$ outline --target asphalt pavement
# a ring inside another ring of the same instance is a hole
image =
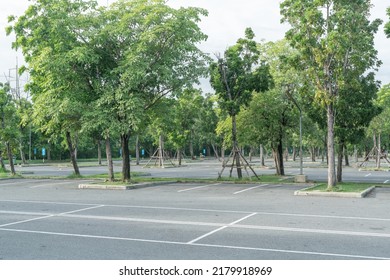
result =
[[[130,190],[108,190],[78,189],[78,184],[85,181],[79,180],[14,179],[0,181],[0,259],[78,260],[83,259],[94,260],[123,259],[146,260],[150,259],[191,260],[230,259],[245,260],[249,259],[302,260],[372,260],[390,259],[390,190],[378,189],[367,198],[294,197],[294,192],[306,185],[288,184],[228,184],[224,183],[208,184],[204,183],[157,185],[152,187]]]

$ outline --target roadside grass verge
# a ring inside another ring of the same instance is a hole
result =
[[[358,193],[362,192],[367,189],[373,186],[374,185],[378,187],[390,187],[390,185],[388,184],[383,184],[363,183],[344,182],[342,183],[338,183],[330,192],[327,188],[327,183],[323,183],[317,184],[317,185],[310,188],[305,189],[305,191],[320,192],[329,192],[352,193],[350,192]]]
[[[229,182],[239,184],[243,184],[260,182],[273,183],[277,182],[280,183],[281,181],[286,182],[293,182],[293,177],[283,176],[269,175],[265,175],[259,176],[259,179],[254,176],[252,177],[247,177],[240,179],[232,177],[223,177],[219,179],[215,178],[189,178],[191,177],[183,178],[178,178],[174,177],[169,178],[163,177],[150,177],[150,174],[142,172],[131,172],[131,182],[127,184],[135,183],[157,182],[161,182],[172,181],[180,183],[208,183]],[[86,179],[96,179],[106,181],[103,183],[109,185],[111,184],[115,185],[126,184],[120,180],[121,176],[121,173],[115,173],[114,175],[116,179],[114,182],[109,182],[107,174],[103,174],[83,176],[82,178]]]
[[[14,174],[16,175],[12,175],[11,172],[2,168],[0,168],[0,179],[6,179],[19,178],[23,178],[21,174],[19,173]]]

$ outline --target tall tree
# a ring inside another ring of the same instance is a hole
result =
[[[218,118],[216,110],[216,100],[215,95],[207,94],[206,93],[206,97],[201,100],[201,104],[199,104],[197,109],[198,115],[195,120],[194,127],[194,134],[196,134],[199,139],[199,143],[204,144],[211,146],[217,159],[220,160],[220,155],[223,159],[223,154],[222,139],[216,135],[216,129],[218,121]],[[218,147],[221,147],[221,154],[219,154]]]
[[[328,188],[332,189],[336,184],[335,155],[334,143],[335,105],[341,89],[347,84],[358,80],[360,76],[368,70],[379,65],[376,49],[374,47],[374,35],[377,31],[381,21],[377,19],[371,22],[369,18],[370,16],[371,0],[322,0],[318,1],[304,0],[286,0],[281,3],[282,22],[290,23],[291,28],[286,34],[287,39],[291,42],[291,45],[301,53],[302,68],[306,70],[316,88],[316,99],[326,108],[327,116],[327,147],[329,160],[328,169]]]
[[[285,175],[284,170],[283,155],[284,149],[283,149],[285,138],[290,128],[294,127],[297,122],[297,110],[285,94],[277,88],[261,93],[256,94],[248,107],[240,112],[238,116],[238,126],[243,132],[240,136],[252,140],[253,143],[259,143],[268,144],[271,148],[273,153],[276,170],[276,175]]]
[[[198,24],[202,16],[208,15],[205,10],[197,8],[186,8],[174,9],[169,7],[164,0],[122,0],[114,3],[105,13],[106,24],[100,33],[102,51],[110,50],[112,67],[110,72],[112,80],[106,85],[107,90],[102,98],[111,107],[120,131],[122,147],[122,181],[130,181],[130,166],[128,145],[131,133],[135,131],[142,120],[146,111],[152,107],[164,97],[182,91],[184,87],[191,86],[204,73],[206,57],[198,48],[198,44],[208,38],[201,31]]]
[[[238,39],[237,43],[226,50],[223,57],[217,55],[217,61],[212,63],[210,67],[211,76],[210,81],[217,94],[220,107],[224,111],[230,116],[232,125],[232,134],[233,161],[236,165],[238,178],[242,178],[242,170],[237,139],[237,130],[236,117],[242,106],[248,105],[252,97],[252,91],[262,92],[270,87],[271,80],[267,66],[259,61],[259,57],[260,53],[254,40],[255,35],[250,27],[245,30],[245,38]]]
[[[367,130],[367,135],[371,137],[374,141],[374,148],[377,148],[371,150],[375,152],[377,158],[377,168],[380,168],[380,161],[382,154],[382,149],[387,143],[387,147],[389,146],[390,126],[390,91],[390,84],[386,84],[379,90],[375,104],[377,106],[381,109],[381,112],[372,119]]]
[[[177,151],[177,156],[178,164],[181,165],[182,154],[186,144],[190,141],[191,135],[194,130],[195,123],[199,118],[201,114],[202,110],[203,97],[200,91],[195,89],[185,89],[182,93],[178,94],[178,97],[172,105],[170,109],[173,113],[171,127],[167,131],[169,140],[173,143]]]
[[[0,139],[2,146],[6,149],[6,153],[8,158],[11,171],[12,175],[16,174],[14,166],[13,159],[12,147],[16,144],[15,142],[19,135],[18,125],[19,121],[17,117],[16,110],[16,105],[12,99],[11,95],[9,92],[10,88],[8,84],[4,84],[0,83]],[[2,152],[0,149],[0,154],[1,168],[5,169],[2,157]]]
[[[91,12],[97,5],[95,1],[70,0],[49,1],[35,0],[20,18],[10,17],[9,19],[14,25],[7,28],[8,35],[14,30],[16,36],[16,40],[13,45],[16,48],[21,48],[26,60],[31,78],[29,87],[34,103],[34,122],[40,126],[41,130],[52,137],[56,137],[59,133],[66,140],[75,174],[80,175],[76,157],[76,142],[77,134],[81,126],[81,117],[87,103],[90,84],[86,82],[85,67],[96,59],[90,48],[84,47],[85,41],[84,33],[90,29]]]
[[[337,182],[342,182],[342,167],[344,152],[348,144],[359,144],[360,139],[364,138],[364,133],[372,118],[376,116],[379,112],[378,108],[374,103],[378,89],[378,86],[375,81],[374,75],[370,74],[365,77],[361,77],[357,83],[349,84],[348,87],[343,87],[340,91],[339,97],[335,105],[337,112],[337,117],[335,121],[335,128],[336,142],[338,147],[337,158]]]

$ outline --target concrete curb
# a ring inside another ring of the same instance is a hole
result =
[[[359,193],[353,193],[333,192],[327,192],[313,191],[309,191],[310,188],[302,189],[304,190],[299,190],[294,192],[294,195],[299,196],[312,196],[327,197],[331,197],[352,198],[363,198],[365,197],[373,191],[376,187],[377,186],[372,186],[363,191]]]
[[[81,189],[93,189],[114,190],[126,190],[139,189],[153,186],[170,184],[175,183],[177,182],[175,181],[163,181],[159,182],[153,182],[141,183],[129,185],[113,185],[93,184],[79,184],[78,188]]]

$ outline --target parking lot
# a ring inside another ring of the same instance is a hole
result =
[[[49,180],[15,179],[0,181],[0,259],[77,259],[187,259],[274,259],[278,260],[337,259],[390,259],[390,190],[378,189],[367,198],[361,199],[294,196],[294,192],[305,185],[285,184],[228,184],[224,183],[210,184],[201,183],[160,185],[132,190],[104,190],[78,189],[79,180]]]

